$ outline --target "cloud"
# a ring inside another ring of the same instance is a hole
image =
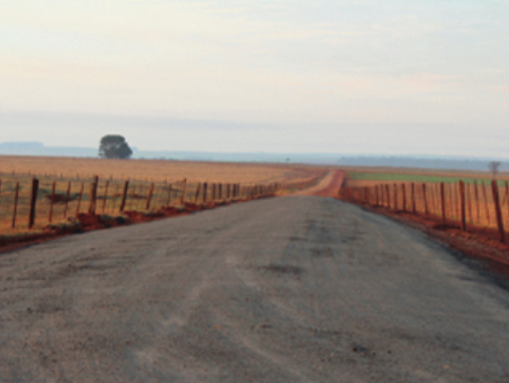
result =
[[[509,50],[505,38],[509,31],[509,9],[505,2],[488,1],[388,0],[383,2],[371,0],[261,1],[188,1],[50,0],[18,0],[0,4],[0,111],[36,111],[214,120],[258,124],[306,125],[310,128],[338,124],[472,124],[498,124],[508,118]],[[302,144],[310,141],[303,129],[298,132]]]

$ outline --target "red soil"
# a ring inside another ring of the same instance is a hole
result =
[[[334,197],[338,195],[339,193],[340,188],[343,182],[344,176],[344,172],[340,171],[336,171],[329,185],[325,188],[321,190],[314,193],[313,194],[313,195],[326,197]]]

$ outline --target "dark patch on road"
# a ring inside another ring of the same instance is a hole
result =
[[[311,257],[325,257],[330,258],[334,256],[332,249],[328,247],[321,249],[311,249],[310,254],[311,252]]]
[[[285,265],[269,264],[271,265],[260,267],[259,266],[259,270],[263,271],[267,271],[271,272],[275,274],[288,274],[296,276],[299,276],[303,274],[304,270],[302,268],[295,266],[289,265]]]

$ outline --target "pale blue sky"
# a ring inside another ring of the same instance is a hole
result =
[[[96,146],[102,133],[120,132],[134,145],[142,149],[175,150],[308,152],[415,154],[449,154],[509,157],[509,2],[492,0],[338,0],[208,1],[130,0],[0,0],[0,141],[39,140],[49,145]],[[125,117],[133,117],[133,123],[125,124]]]

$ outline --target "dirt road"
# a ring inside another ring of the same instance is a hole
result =
[[[331,169],[320,181],[317,185],[311,187],[297,192],[292,195],[312,195],[326,197],[331,197],[338,196],[341,184],[343,183],[344,172],[340,170],[335,170]]]
[[[73,236],[0,256],[0,382],[8,382],[448,382],[509,382],[509,294],[503,287],[416,231],[334,199],[308,196],[293,196],[244,203],[179,218]]]

